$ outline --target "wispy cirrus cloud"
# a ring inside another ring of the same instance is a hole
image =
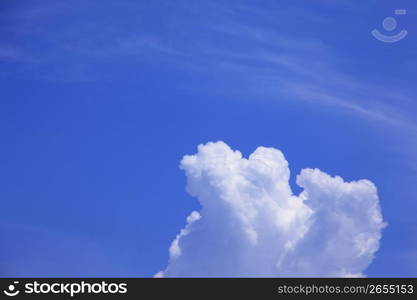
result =
[[[157,14],[157,10],[149,13],[147,6],[131,7],[127,4],[119,4],[124,9],[133,10],[118,26],[114,26],[111,18],[89,18],[87,14],[80,14],[85,26],[79,28],[69,21],[70,11],[95,8],[94,13],[100,16],[100,6],[78,2],[72,7],[50,3],[26,8],[6,17],[17,25],[7,30],[15,30],[19,40],[36,37],[43,50],[26,49],[24,43],[18,43],[11,48],[2,50],[2,57],[10,61],[14,59],[22,64],[21,74],[37,70],[37,78],[45,77],[49,80],[93,81],[110,80],[108,73],[94,72],[94,67],[101,64],[114,63],[125,65],[125,69],[140,68],[140,64],[162,64],[175,68],[182,74],[192,73],[194,77],[211,78],[181,88],[204,90],[208,89],[239,97],[266,101],[307,103],[319,110],[324,106],[362,118],[377,126],[389,126],[396,134],[407,135],[406,139],[412,141],[417,134],[415,97],[412,89],[408,90],[382,85],[378,82],[353,75],[344,69],[340,62],[344,59],[335,48],[334,41],[307,29],[317,23],[321,29],[332,26],[331,20],[313,11],[321,5],[308,6],[301,10],[297,4],[277,6],[270,3],[268,7],[255,7],[247,3],[227,4],[220,2],[204,2],[196,6],[179,1],[174,5],[163,8],[172,10],[167,20],[155,28],[145,14]],[[46,30],[58,15],[67,24],[58,30]],[[347,9],[353,11],[360,8],[338,4],[325,6],[327,10],[335,6],[338,10]],[[19,48],[18,61],[15,53],[9,50]],[[116,4],[115,11],[122,9]],[[416,147],[411,141],[410,149]],[[42,69],[50,70],[47,75]]]

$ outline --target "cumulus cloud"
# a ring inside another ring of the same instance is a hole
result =
[[[193,211],[187,219],[187,224],[176,237],[169,248],[170,259],[166,269],[158,273],[156,277],[203,276],[364,276],[363,272],[371,262],[378,248],[382,229],[385,225],[382,218],[376,186],[367,180],[346,182],[340,177],[333,177],[317,169],[304,169],[297,177],[296,183],[304,189],[299,195],[294,195],[289,184],[290,172],[284,155],[278,149],[260,147],[246,159],[239,151],[234,151],[222,141],[199,146],[197,154],[184,156],[179,167],[186,172],[188,193],[198,199],[201,205],[200,212]]]

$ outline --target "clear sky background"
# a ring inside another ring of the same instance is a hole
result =
[[[178,166],[183,155],[196,153],[197,144],[221,140],[247,155],[260,145],[279,148],[288,159],[292,174],[298,174],[301,168],[316,167],[350,181],[365,178],[375,183],[378,188],[384,220],[390,225],[384,229],[381,247],[366,274],[370,276],[417,276],[417,201],[415,193],[417,178],[417,4],[414,0],[384,1],[277,0],[249,1],[56,1],[0,0],[0,195],[1,207],[0,230],[0,276],[151,276],[166,266],[168,259],[168,247],[191,211],[199,208],[198,202],[185,192],[185,176]],[[405,40],[392,44],[380,42],[371,35],[371,30],[377,29],[386,34],[380,22],[390,16],[397,18],[398,26],[394,34],[405,28],[409,33]],[[407,9],[407,15],[395,16],[394,9]],[[294,191],[299,192],[294,176],[291,180]]]

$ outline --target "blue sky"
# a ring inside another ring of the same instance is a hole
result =
[[[259,145],[279,148],[290,162],[292,188],[299,193],[294,176],[304,167],[317,167],[333,175],[341,175],[345,180],[368,179],[377,185],[384,219],[389,225],[384,230],[380,249],[366,272],[367,276],[417,276],[417,201],[413,188],[417,180],[417,104],[416,100],[417,56],[417,4],[412,1],[297,1],[31,1],[3,0],[0,5],[0,138],[0,198],[2,202],[0,264],[0,276],[151,276],[166,266],[169,246],[191,211],[199,208],[198,202],[185,192],[185,176],[178,166],[183,155],[196,153],[197,144],[221,140],[248,156]],[[377,41],[370,33],[375,27],[383,32],[381,21],[388,16],[396,17],[399,29],[406,28],[410,34],[403,40],[393,44]],[[407,16],[395,16],[393,11],[398,8],[407,9]]]

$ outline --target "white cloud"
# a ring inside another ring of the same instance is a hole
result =
[[[365,180],[345,182],[339,177],[332,177],[317,169],[304,169],[297,177],[297,184],[305,190],[297,196],[293,194],[289,184],[290,173],[286,159],[280,151],[273,148],[260,147],[246,159],[240,152],[231,150],[229,146],[222,142],[199,145],[197,154],[183,157],[180,167],[185,171],[187,178],[187,191],[193,196],[197,197],[202,207],[200,212],[192,212],[187,219],[187,224],[171,244],[169,264],[165,270],[157,274],[158,277],[169,276],[363,276],[363,272],[371,262],[378,248],[382,229],[385,225],[382,219],[376,188],[372,182]]]

